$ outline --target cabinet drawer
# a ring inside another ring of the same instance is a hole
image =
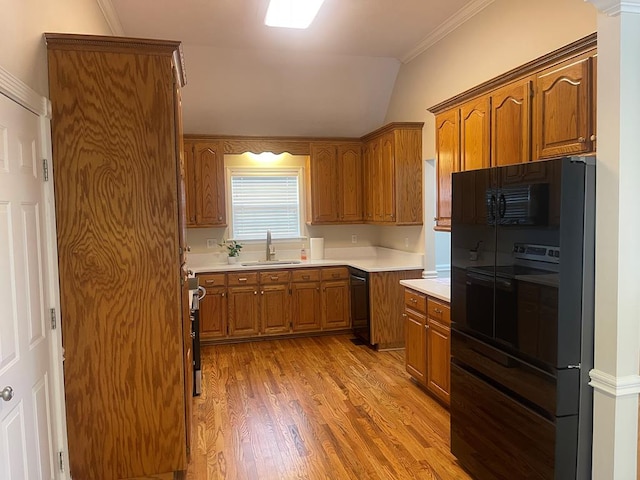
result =
[[[319,269],[297,269],[292,271],[292,282],[300,282],[319,281],[321,276]]]
[[[404,296],[405,305],[409,308],[422,313],[426,314],[427,310],[427,302],[426,295],[422,294],[410,289],[405,289]]]
[[[265,272],[260,272],[259,276],[260,284],[264,285],[267,284],[280,284],[289,282],[291,277],[291,271],[267,271]]]
[[[200,285],[206,288],[217,287],[226,285],[226,275],[223,273],[218,273],[216,274],[198,274],[197,276],[199,280],[199,285]]]
[[[427,301],[428,316],[433,319],[439,321],[443,325],[450,326],[450,306],[446,303],[437,301],[433,299],[429,298]]]
[[[228,285],[231,286],[243,285],[256,284],[258,283],[258,272],[242,272],[240,273],[230,273],[227,275]]]
[[[345,267],[337,267],[335,268],[323,268],[321,275],[323,280],[327,280],[348,279],[349,277],[349,270]]]

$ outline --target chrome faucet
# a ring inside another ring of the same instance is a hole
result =
[[[271,231],[267,229],[266,246],[266,261],[274,260],[275,258],[275,247],[272,243],[271,235]]]

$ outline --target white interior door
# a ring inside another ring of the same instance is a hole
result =
[[[52,383],[49,311],[47,305],[47,258],[45,223],[46,212],[43,189],[40,117],[0,93],[0,479],[22,480],[51,479],[55,477],[52,417]]]

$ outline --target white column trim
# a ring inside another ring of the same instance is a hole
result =
[[[623,377],[616,377],[605,372],[594,369],[589,372],[591,380],[589,383],[593,388],[614,397],[620,397],[634,395],[638,395],[640,392],[640,375],[631,375]]]
[[[124,36],[124,30],[121,23],[118,15],[111,1],[112,0],[97,0],[97,2],[113,35],[120,36]]]
[[[0,93],[3,94],[20,105],[39,116],[43,116],[49,118],[51,117],[51,105],[49,100],[39,94],[25,83],[0,66]]]
[[[584,0],[593,4],[600,11],[610,16],[616,16],[622,13],[635,13],[640,14],[640,0]]]

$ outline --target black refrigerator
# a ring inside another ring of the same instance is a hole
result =
[[[452,177],[451,278],[451,450],[463,467],[476,479],[591,479],[592,418],[593,402],[588,373],[593,366],[595,221],[595,157],[568,157],[557,159],[454,173]]]

